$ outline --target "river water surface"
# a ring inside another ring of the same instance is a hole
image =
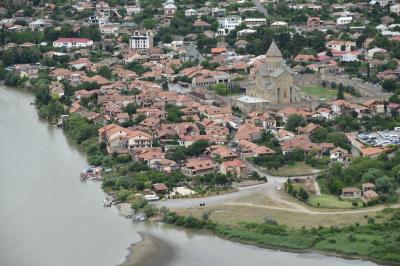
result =
[[[347,260],[315,254],[298,254],[276,251],[272,251],[235,243],[210,235],[203,235],[169,226],[157,224],[137,224],[120,216],[115,208],[103,208],[102,203],[104,196],[99,184],[91,182],[82,183],[79,178],[79,173],[87,164],[84,155],[68,142],[62,130],[39,120],[35,110],[30,104],[34,99],[30,94],[0,85],[0,266],[112,266],[123,262],[130,244],[140,241],[139,231],[146,232],[162,239],[172,247],[176,254],[171,265],[197,265],[201,266],[226,265],[233,266],[252,265],[315,266],[319,265],[330,266],[377,265],[369,262],[354,260]]]

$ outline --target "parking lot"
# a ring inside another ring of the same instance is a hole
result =
[[[397,127],[393,130],[381,131],[370,133],[361,133],[357,134],[357,139],[365,145],[372,146],[382,146],[384,147],[390,145],[399,145],[400,143],[400,127]]]

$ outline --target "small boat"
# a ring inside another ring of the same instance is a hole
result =
[[[150,195],[145,195],[144,198],[145,199],[148,201],[155,201],[160,199],[161,198],[156,195],[152,194]]]
[[[139,214],[133,217],[134,222],[135,221],[146,221],[147,219],[146,215],[144,214]]]
[[[62,127],[63,125],[63,120],[62,119],[58,119],[57,124],[58,127]]]
[[[96,180],[97,180],[101,179],[102,167],[89,166],[89,167],[80,173],[80,175],[81,179]]]
[[[103,206],[106,207],[111,207],[113,200],[112,200],[107,197],[106,197],[103,202]]]

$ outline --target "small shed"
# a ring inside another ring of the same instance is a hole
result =
[[[370,190],[374,190],[375,186],[373,183],[363,183],[362,185],[362,189],[363,193]]]
[[[359,188],[351,187],[347,187],[342,189],[342,197],[347,198],[357,198],[361,197],[361,190]]]
[[[159,194],[164,194],[168,192],[169,188],[163,183],[155,183],[154,185],[153,183],[153,188],[156,193]]]

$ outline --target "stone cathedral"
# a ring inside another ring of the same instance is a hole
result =
[[[266,54],[265,62],[256,70],[254,80],[250,82],[250,85],[247,91],[248,96],[260,98],[268,101],[272,104],[278,104],[300,102],[301,100],[299,89],[294,84],[293,72],[291,70],[285,63],[285,61],[281,52],[274,40],[273,40]]]

